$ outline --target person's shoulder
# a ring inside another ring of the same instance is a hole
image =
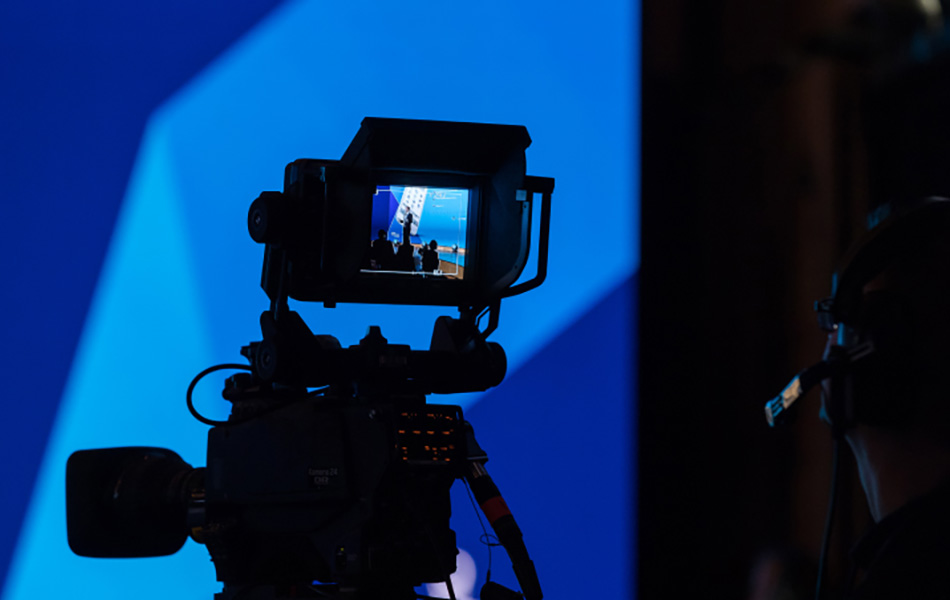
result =
[[[950,600],[950,509],[950,485],[943,484],[932,492],[908,504],[876,525],[855,549],[854,554],[858,566],[866,570],[866,577],[851,597],[857,600],[871,600],[881,598],[945,598]]]

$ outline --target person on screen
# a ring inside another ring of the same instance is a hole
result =
[[[373,264],[373,268],[379,270],[389,270],[393,268],[394,252],[394,248],[392,242],[386,238],[386,230],[380,229],[378,232],[378,238],[372,242],[371,257]]]
[[[403,243],[408,244],[410,243],[411,230],[411,226],[413,222],[413,216],[412,212],[407,210],[406,216],[405,216],[403,224]]]
[[[395,270],[402,271],[411,272],[415,271],[414,250],[413,246],[407,242],[400,244],[395,256]]]
[[[439,255],[437,251],[437,244],[436,240],[432,240],[427,246],[423,246],[422,253],[422,271],[429,272],[433,272],[439,269],[440,265]]]

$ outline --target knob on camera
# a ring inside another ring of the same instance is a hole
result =
[[[273,243],[279,240],[282,233],[284,221],[283,216],[284,201],[282,192],[265,191],[251,204],[248,215],[248,230],[251,238],[258,243]]]

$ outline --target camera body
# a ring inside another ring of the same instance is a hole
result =
[[[503,348],[485,338],[497,327],[501,299],[535,288],[545,279],[553,179],[525,175],[525,151],[531,140],[521,126],[367,118],[340,161],[299,159],[286,166],[283,192],[262,192],[248,211],[248,230],[253,240],[265,245],[261,284],[271,303],[261,317],[262,339],[241,348],[250,365],[217,365],[199,373],[187,391],[188,408],[198,420],[209,425],[207,467],[194,468],[169,449],[145,447],[113,448],[75,452],[67,464],[67,519],[69,544],[76,554],[93,557],[159,556],[176,552],[190,536],[207,547],[224,588],[216,600],[328,597],[355,600],[416,598],[413,587],[425,582],[446,581],[455,568],[456,538],[450,527],[450,488],[455,479],[465,479],[504,546],[528,600],[541,600],[540,585],[515,521],[483,466],[487,459],[458,406],[426,404],[427,394],[482,391],[501,383],[507,367]],[[334,305],[338,302],[458,306],[460,318],[438,317],[428,351],[389,343],[375,325],[358,344],[345,348],[331,335],[315,335],[288,303],[289,299]],[[228,421],[209,420],[196,411],[190,397],[199,378],[222,368],[251,371],[228,378],[222,396],[233,404]],[[528,259],[534,194],[542,195],[536,275],[516,285]],[[509,598],[515,593],[488,583],[482,597]],[[479,318],[488,313],[488,327],[479,329]]]
[[[134,447],[82,451],[71,455],[67,470],[68,541],[77,554],[98,557],[158,556],[177,552],[189,536],[206,545],[215,565],[217,579],[239,589],[256,585],[291,586],[318,581],[360,590],[367,598],[382,585],[392,589],[405,589],[441,579],[454,568],[457,551],[454,532],[450,528],[449,487],[464,474],[466,444],[460,410],[455,406],[426,404],[423,396],[390,397],[380,402],[330,394],[317,399],[293,401],[209,430],[206,468],[194,468],[169,449]]]
[[[360,588],[372,579],[398,588],[441,579],[455,563],[456,548],[454,532],[449,528],[450,507],[448,491],[460,472],[465,452],[458,407],[425,405],[424,398],[403,398],[381,403],[355,402],[350,398],[328,396],[316,401],[295,402],[262,416],[233,425],[215,427],[209,431],[204,522],[195,538],[209,546],[219,580],[242,586],[262,582],[288,584],[317,580]]]

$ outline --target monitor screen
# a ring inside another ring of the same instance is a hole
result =
[[[387,273],[411,276],[464,279],[466,248],[466,239],[471,190],[466,189],[418,186],[378,185],[373,199],[370,249],[361,273]]]

